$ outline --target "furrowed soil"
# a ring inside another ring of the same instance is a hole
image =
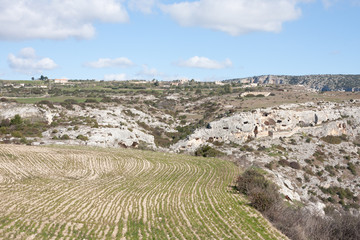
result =
[[[0,145],[0,239],[282,239],[286,238],[269,224],[260,214],[247,205],[246,200],[232,190],[231,185],[241,170],[230,162],[212,158],[197,158],[185,155],[176,155],[136,150],[91,148],[81,147],[35,147],[12,145]]]

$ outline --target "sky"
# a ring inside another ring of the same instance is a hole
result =
[[[354,74],[360,74],[360,0],[192,0],[20,0],[0,0],[0,79],[13,80],[29,80],[33,77],[38,78],[42,75],[52,78],[86,79],[107,80],[156,79],[160,80],[193,79],[200,81],[212,81],[263,75]]]

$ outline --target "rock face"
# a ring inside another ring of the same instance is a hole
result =
[[[352,134],[354,130],[347,127],[346,117],[350,116],[358,120],[360,119],[360,108],[354,105],[345,104],[327,103],[318,104],[310,103],[304,104],[295,104],[283,105],[275,108],[259,109],[249,112],[245,112],[241,113],[209,123],[207,127],[197,130],[186,139],[172,146],[173,150],[178,151],[182,150],[193,151],[200,146],[208,142],[218,141],[219,142],[233,142],[237,144],[241,144],[250,139],[267,137],[272,138],[289,137],[297,133],[302,132],[318,136]]]
[[[58,144],[85,145],[105,147],[126,147],[137,148],[141,143],[145,148],[156,149],[154,138],[144,127],[155,128],[161,129],[166,132],[171,132],[176,131],[173,126],[161,122],[152,116],[141,111],[131,108],[126,108],[122,106],[117,106],[105,105],[100,108],[85,107],[85,108],[75,105],[73,110],[69,110],[59,106],[52,108],[45,106],[37,106],[28,104],[8,103],[0,103],[0,121],[3,119],[11,119],[17,114],[26,119],[45,122],[49,124],[54,123],[48,130],[42,133],[42,137],[33,142],[33,145],[40,144]],[[86,141],[76,138],[80,135],[87,137]],[[70,138],[65,141],[60,138],[65,135]],[[171,119],[171,116],[164,114],[163,117]],[[73,129],[77,126],[76,130]],[[58,123],[59,119],[61,123]]]
[[[257,76],[246,78],[226,80],[225,82],[255,83],[262,84],[282,84],[303,85],[315,89],[323,91],[360,91],[360,75],[312,75],[298,76],[276,75],[265,75],[261,76]]]
[[[7,119],[12,118],[17,114],[18,114],[23,118],[25,118],[36,121],[45,121],[49,123],[50,124],[52,120],[51,112],[49,110],[43,109],[33,105],[28,104],[8,103],[0,103],[0,120],[3,119]]]
[[[174,152],[186,151],[191,152],[204,145],[208,145],[227,154],[240,166],[244,168],[252,166],[260,167],[267,172],[266,176],[279,186],[279,191],[288,199],[302,202],[306,208],[315,214],[325,215],[324,208],[332,204],[339,209],[344,208],[357,208],[360,202],[357,197],[353,198],[349,196],[360,196],[360,180],[358,176],[360,172],[360,100],[340,103],[334,103],[324,102],[320,103],[292,104],[284,105],[273,108],[259,109],[249,112],[245,112],[211,122],[207,126],[197,130],[186,139],[172,146]],[[335,193],[327,190],[336,188],[348,193],[348,200],[342,200],[339,192]],[[327,139],[337,139],[336,143]]]

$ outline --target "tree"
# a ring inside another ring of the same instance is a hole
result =
[[[10,122],[11,124],[12,125],[20,125],[22,123],[22,119],[20,115],[18,114],[16,114],[13,119],[12,118]]]
[[[47,78],[49,77],[41,75],[39,79],[40,80],[44,81],[49,79]]]
[[[34,81],[36,79],[33,77],[30,79]]]
[[[232,93],[232,88],[230,84],[228,84],[224,86],[224,92],[227,93]]]

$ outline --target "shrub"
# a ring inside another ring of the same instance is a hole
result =
[[[255,149],[253,147],[246,145],[244,145],[240,147],[241,152],[242,151],[253,152]]]
[[[67,99],[63,101],[65,102],[63,103],[70,104],[77,104],[78,102],[74,99]]]
[[[73,106],[74,104],[78,104],[78,102],[74,99],[68,99],[64,100],[60,105],[62,106],[69,110],[74,110]]]
[[[109,97],[105,97],[101,99],[101,102],[107,103],[114,102],[112,101],[114,100]]]
[[[335,176],[336,175],[336,171],[335,171],[333,166],[329,165],[326,165],[325,168],[325,170],[329,172],[330,176]]]
[[[66,134],[65,134],[61,136],[61,139],[64,140],[68,140],[71,138]]]
[[[356,167],[353,163],[349,162],[347,167],[348,171],[349,169],[351,173],[355,176],[357,175],[356,168]]]
[[[295,169],[299,170],[297,169],[301,169],[301,165],[297,162],[293,161],[295,162],[290,162],[289,165],[291,168]]]
[[[272,170],[275,168],[276,168],[276,163],[273,161],[269,162],[271,163],[266,163],[264,166],[269,169]]]
[[[20,115],[18,114],[16,114],[13,119],[10,120],[10,124],[13,125],[20,125],[23,121]]]
[[[10,134],[14,137],[17,138],[22,138],[23,136],[23,134],[19,131],[14,131]]]
[[[324,239],[333,240],[351,240],[360,239],[360,217],[347,212],[343,212],[331,211],[330,207],[325,208],[327,217],[323,217],[312,213],[308,210],[298,207],[290,206],[282,201],[276,189],[272,183],[266,180],[264,176],[256,169],[250,169],[243,173],[238,179],[236,183],[236,187],[239,191],[248,195],[252,205],[261,212],[267,218],[271,221],[273,225],[283,233],[290,239],[297,240],[305,240],[312,239],[320,240]],[[355,208],[360,207],[356,204],[350,204],[346,205],[342,200],[345,208]],[[328,198],[328,201],[333,202],[334,198]]]
[[[223,153],[213,148],[208,145],[204,145],[206,146],[199,147],[195,152],[195,156],[210,157],[215,157],[223,155]]]
[[[342,142],[343,138],[339,136],[335,136],[327,135],[329,136],[322,137],[321,140],[330,144],[340,144]]]
[[[85,103],[97,103],[99,102],[95,99],[87,99],[86,98]]]
[[[282,159],[278,161],[279,165],[284,166],[282,167],[290,166],[290,163],[286,160]]]
[[[11,124],[10,120],[8,119],[3,119],[0,124],[0,127],[9,127]]]
[[[280,195],[277,191],[276,185],[267,180],[258,169],[248,169],[240,176],[238,178],[236,182],[236,186],[237,190],[244,194],[248,196],[252,206],[258,210],[262,212],[269,210],[276,202],[280,200]]]
[[[316,160],[322,162],[326,161],[325,160],[324,158],[326,157],[325,153],[320,150],[316,150],[314,154],[313,155]]]
[[[43,100],[39,102],[38,101],[38,105],[47,105],[48,107],[53,109],[54,108],[55,108],[52,102],[51,102],[47,100]]]
[[[79,134],[76,138],[83,141],[87,141],[88,139],[88,137],[80,134],[80,136]]]

